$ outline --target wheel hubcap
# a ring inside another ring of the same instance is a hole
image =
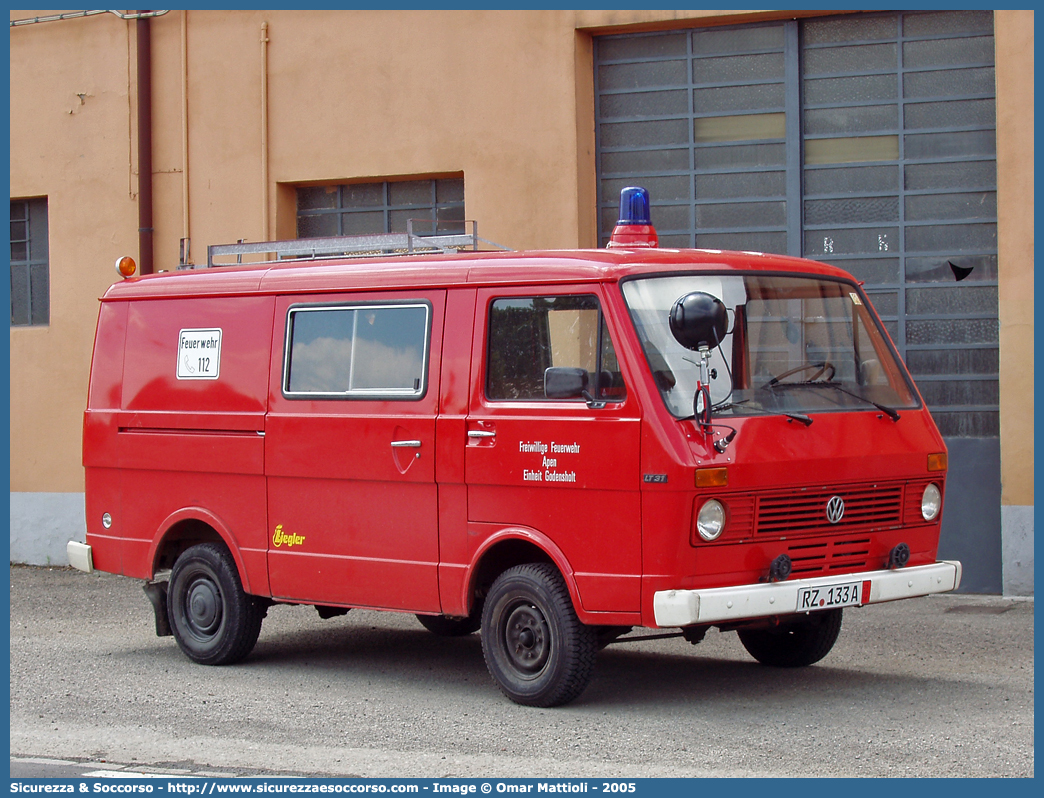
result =
[[[209,580],[203,579],[197,579],[190,586],[186,595],[186,609],[187,618],[194,631],[202,635],[213,635],[221,622],[222,615],[221,596],[216,584]]]
[[[521,671],[530,674],[540,671],[546,663],[550,653],[550,636],[545,619],[537,608],[527,604],[514,607],[508,615],[505,627],[505,636],[506,650],[512,664]]]

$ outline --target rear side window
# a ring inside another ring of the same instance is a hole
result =
[[[493,300],[490,311],[487,378],[487,397],[496,400],[546,400],[544,389],[545,370],[554,367],[579,368],[587,372],[590,392],[594,399],[619,403],[627,397],[615,350],[596,297],[587,295],[573,296],[512,297]]]
[[[283,385],[284,394],[291,398],[368,398],[417,399],[424,395],[426,388],[427,357],[431,314],[429,304],[419,302],[407,304],[381,304],[338,306],[305,306],[290,308],[288,315],[288,328]]]

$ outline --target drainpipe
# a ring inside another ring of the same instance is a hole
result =
[[[138,190],[139,254],[140,275],[153,274],[153,202],[152,159],[151,42],[150,19],[143,16],[136,19],[136,37],[138,108]],[[149,12],[142,11],[137,13],[144,14]]]
[[[182,113],[182,195],[183,231],[180,249],[179,269],[193,268],[190,247],[191,239],[189,183],[189,134],[188,111],[188,59],[187,20],[188,8],[182,12],[181,21],[181,67]]]
[[[267,20],[261,24],[261,169],[262,195],[262,241],[269,241],[269,174],[268,151],[268,46],[269,42],[268,31],[269,26]]]

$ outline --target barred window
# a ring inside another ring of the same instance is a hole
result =
[[[47,198],[24,200],[12,200],[10,204],[10,264],[11,326],[41,326],[49,324],[49,286]]]
[[[382,233],[406,233],[408,220],[415,220],[413,231],[421,235],[464,233],[464,182],[463,177],[303,187],[297,188],[297,234],[299,238],[377,234]]]

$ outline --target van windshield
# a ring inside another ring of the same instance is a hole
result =
[[[919,407],[919,402],[904,370],[854,284],[830,279],[750,273],[744,274],[660,276],[627,280],[621,286],[654,379],[670,411],[678,418],[691,417],[699,376],[700,354],[682,346],[675,338],[668,322],[674,302],[694,292],[709,294],[724,303],[728,321],[723,340],[709,351],[708,371],[712,410],[715,415],[761,415],[767,413],[806,413],[864,409],[877,412]]]

